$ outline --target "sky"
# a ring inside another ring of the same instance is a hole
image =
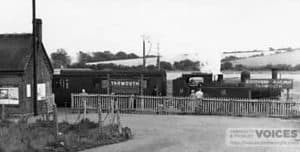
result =
[[[200,55],[201,60],[209,60],[213,62],[218,60],[222,51],[234,51],[275,48],[290,47],[300,47],[300,0],[125,0],[37,0],[37,17],[43,18],[43,42],[49,54],[59,48],[63,48],[74,58],[79,50],[88,52],[109,50],[113,52],[123,51],[135,53],[142,56],[142,34],[148,35],[152,44],[152,54],[156,54],[156,43],[160,42],[160,52],[163,57],[170,58],[177,55],[186,53],[191,54],[196,53]],[[31,21],[31,0],[0,0],[0,33],[14,33],[31,32],[32,28]]]

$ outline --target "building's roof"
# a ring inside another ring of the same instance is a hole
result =
[[[10,72],[8,73],[15,72],[24,72],[32,56],[33,51],[32,50],[32,34],[0,34],[0,72]],[[40,44],[40,48],[39,50],[43,52],[47,57],[46,61],[52,71],[53,69],[49,59],[45,51],[43,44]]]
[[[165,71],[161,70],[111,70],[100,70],[88,69],[78,68],[80,69],[74,68],[66,68],[62,69],[54,69],[54,75],[57,76],[99,76],[103,75],[106,76],[107,74],[114,75],[128,76],[133,75],[131,76],[144,74],[145,76],[152,75],[152,76],[157,75],[166,75]]]
[[[32,38],[31,34],[2,34],[4,35],[0,35],[0,72],[20,72],[25,70],[26,66],[28,63],[32,54]]]

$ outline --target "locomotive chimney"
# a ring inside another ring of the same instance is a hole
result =
[[[217,82],[222,82],[223,80],[223,74],[218,74],[218,77]]]
[[[241,76],[241,82],[246,82],[247,79],[250,79],[250,72],[248,71],[242,71]]]
[[[278,79],[278,69],[274,68],[272,68],[272,79]]]

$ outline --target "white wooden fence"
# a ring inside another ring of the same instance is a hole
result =
[[[236,99],[220,98],[203,98],[199,99],[187,97],[167,97],[145,96],[114,95],[94,94],[72,94],[71,101],[71,108],[74,110],[78,110],[83,109],[83,101],[86,100],[87,102],[87,109],[92,110],[96,110],[99,103],[103,111],[108,111],[110,108],[112,100],[113,101],[117,102],[118,108],[121,112],[125,112],[158,113],[196,114],[209,115],[219,115],[242,116],[255,116],[278,117],[287,118],[300,116],[300,102],[281,102],[277,100],[272,100],[268,99],[264,100]]]
[[[277,117],[288,118],[295,117],[299,117],[300,115],[300,103],[298,102],[283,102],[278,100],[262,99],[253,100],[245,99],[234,99],[206,98],[201,100],[197,110],[199,114],[207,114],[222,115],[245,116],[256,116]]]
[[[120,112],[142,112],[147,113],[147,112],[151,113],[155,112],[160,113],[195,113],[196,106],[197,100],[192,98],[169,97],[144,96],[140,96],[118,95],[114,95],[92,94],[84,95],[80,94],[71,94],[71,108],[74,110],[83,109],[84,105],[83,104],[85,99],[87,102],[87,109],[93,110],[97,109],[98,104],[100,104],[103,111],[109,110],[111,105],[111,101],[116,101]]]

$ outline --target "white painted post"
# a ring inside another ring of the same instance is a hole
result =
[[[98,120],[99,130],[99,134],[102,135],[103,131],[102,117],[102,114],[101,103],[98,103]]]
[[[112,94],[111,97],[111,106],[110,111],[111,109],[110,113],[111,117],[110,123],[113,124],[114,122],[114,118],[115,120],[114,115],[115,108],[114,110],[115,105],[114,107],[115,102],[114,99],[114,94]]]
[[[140,97],[142,97],[141,100],[141,110],[144,111],[144,98],[146,97],[142,96]]]
[[[117,119],[116,117],[117,121],[117,124],[119,132],[120,134],[122,131],[122,126],[121,126],[120,113],[118,107],[116,110],[117,110],[117,115],[116,113],[117,117],[116,115]]]
[[[57,108],[55,104],[54,104],[52,108],[53,108],[53,119],[54,125],[55,139],[58,140],[59,127],[58,126],[58,119]]]
[[[133,110],[134,100],[134,96],[132,94],[129,99],[129,111],[132,112]]]
[[[87,102],[85,98],[85,96],[83,101],[84,107],[84,112],[83,119],[85,120],[86,119],[87,107]]]

